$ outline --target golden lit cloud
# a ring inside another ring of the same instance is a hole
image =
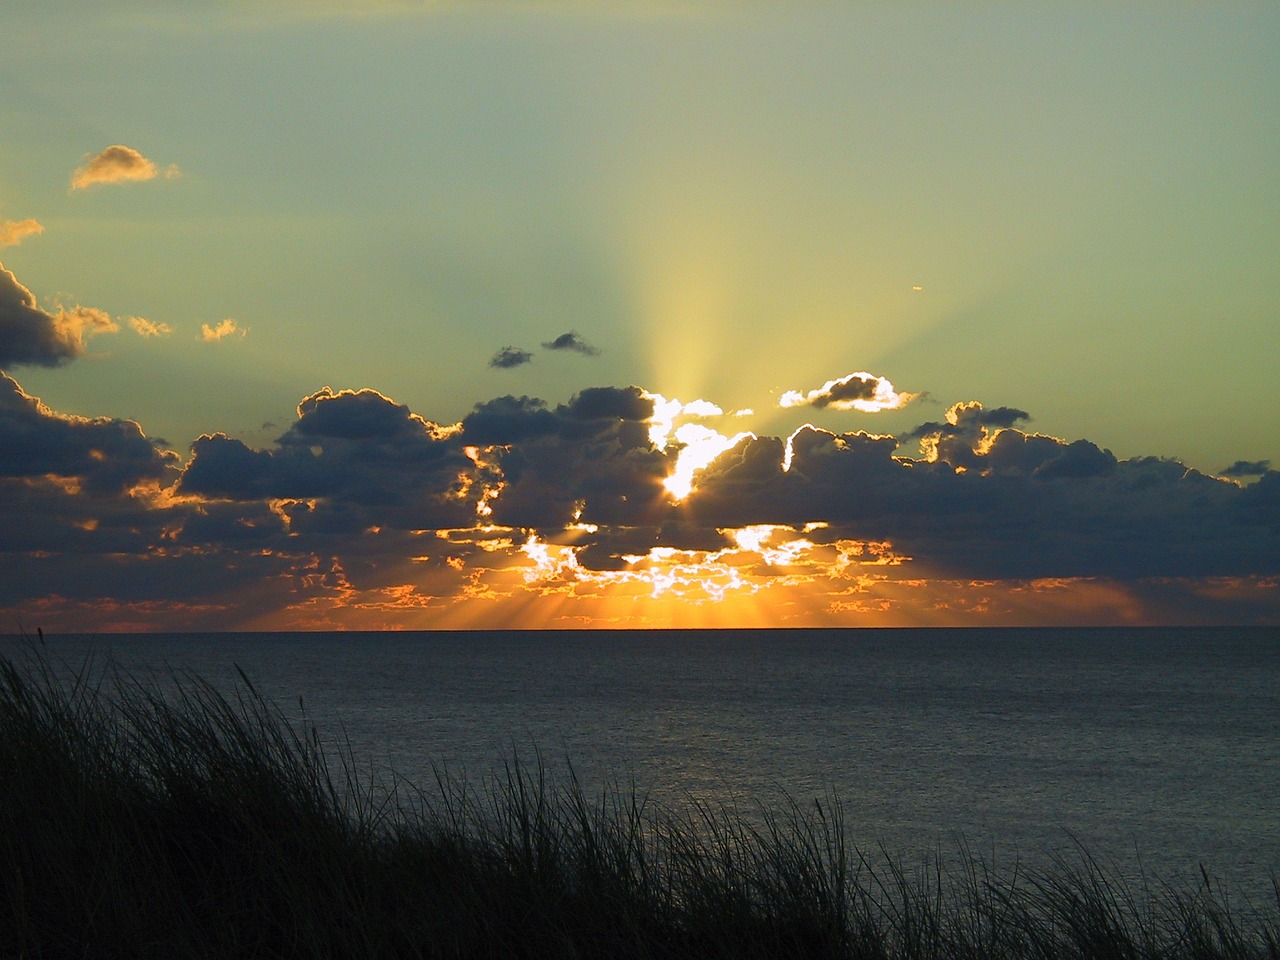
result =
[[[12,221],[6,220],[0,221],[0,247],[15,246],[28,236],[38,235],[44,231],[44,227],[38,221],[29,218],[18,221]]]
[[[206,323],[201,325],[201,336],[203,341],[207,343],[216,342],[235,335],[243,337],[247,334],[247,330],[240,327],[234,319],[227,318],[212,326]]]
[[[55,325],[61,332],[64,340],[82,342],[85,337],[93,334],[118,332],[119,327],[105,311],[93,307],[76,306],[69,308],[60,308],[55,317]]]
[[[72,190],[84,189],[94,185],[106,185],[155,179],[161,173],[155,163],[133,148],[118,144],[108,147],[95,156],[88,158],[85,164],[74,171],[71,178]],[[163,174],[166,179],[174,179],[182,174],[177,166],[172,164],[164,169]]]
[[[128,318],[127,323],[133,331],[143,338],[150,338],[166,336],[172,333],[172,329],[169,325],[162,322],[154,322],[142,317],[135,316]]]
[[[823,386],[805,393],[794,390],[785,392],[779,400],[779,406],[786,408],[806,406],[839,410],[855,410],[870,413],[901,408],[917,398],[918,394],[897,391],[889,380],[861,370],[841,378],[827,381]]]

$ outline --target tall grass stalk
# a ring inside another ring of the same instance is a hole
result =
[[[1241,903],[1208,879],[1196,888],[1125,885],[1084,853],[1047,871],[1002,870],[971,852],[910,867],[893,858],[851,849],[835,798],[744,815],[731,807],[696,801],[681,810],[659,806],[633,787],[617,783],[593,796],[570,773],[553,783],[543,763],[511,761],[502,774],[479,785],[439,771],[433,784],[383,786],[359,773],[349,748],[330,756],[313,726],[291,720],[244,677],[229,695],[192,675],[141,681],[105,664],[66,670],[36,648],[15,659],[0,659],[0,958],[696,958],[983,958],[1280,959],[1280,888],[1266,904]]]

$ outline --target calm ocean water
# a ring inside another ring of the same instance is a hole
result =
[[[868,851],[882,848],[909,861],[964,843],[999,864],[1018,858],[1038,866],[1078,844],[1103,862],[1173,881],[1198,875],[1198,865],[1247,892],[1265,889],[1269,871],[1280,871],[1280,631],[1273,629],[1158,629],[1114,629],[384,633],[59,636],[47,646],[72,663],[108,655],[132,671],[185,669],[230,688],[238,666],[293,718],[299,696],[322,734],[347,737],[360,764],[387,765],[416,783],[431,784],[433,764],[480,780],[514,754],[530,759],[535,749],[558,771],[566,757],[591,793],[615,776],[670,804],[696,798],[777,807],[787,795],[803,803],[834,794],[844,807],[850,839]]]

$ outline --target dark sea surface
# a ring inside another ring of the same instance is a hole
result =
[[[292,719],[305,713],[326,738],[348,738],[358,766],[388,768],[421,785],[433,784],[435,768],[482,781],[514,756],[532,762],[536,750],[558,777],[568,760],[589,794],[616,778],[675,806],[695,799],[738,804],[746,812],[835,796],[844,808],[848,838],[866,851],[884,850],[910,863],[964,845],[999,866],[1018,859],[1039,868],[1081,849],[1132,878],[1140,871],[1168,883],[1199,877],[1199,866],[1251,896],[1262,896],[1280,865],[1280,629],[1097,629],[971,629],[111,635],[50,637],[45,647],[72,664],[109,657],[132,672],[190,670],[224,688],[237,684],[237,666]],[[21,641],[3,638],[0,650],[9,654]]]

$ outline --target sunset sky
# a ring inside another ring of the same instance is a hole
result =
[[[0,56],[0,631],[534,627],[676,627],[1280,622],[1280,52],[1278,3],[718,2],[714,0],[94,0],[50,0],[5,10]]]

